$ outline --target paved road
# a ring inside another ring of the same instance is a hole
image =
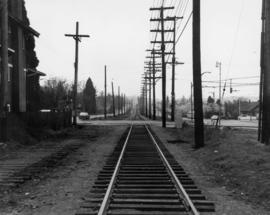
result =
[[[221,120],[221,126],[225,126],[238,127],[248,127],[257,128],[258,126],[258,120],[251,120],[253,121],[247,120]],[[212,124],[210,119],[204,119],[204,123],[207,125],[212,125]]]
[[[90,120],[82,120],[78,119],[78,123],[80,124],[84,124],[89,125],[87,124],[98,125],[118,125],[137,124],[142,124],[142,121],[140,120],[95,120],[95,118],[98,118],[103,116],[101,115],[97,116],[92,116]],[[256,129],[258,125],[258,120],[251,120],[253,121],[245,120],[222,120],[221,122],[221,126],[240,127],[244,127],[249,128]],[[161,126],[161,121],[159,121],[147,120],[146,123],[149,123],[154,125]],[[175,123],[173,122],[169,122],[168,120],[167,125],[167,127],[175,127]],[[212,125],[212,124],[210,119],[205,119],[204,122],[207,125]],[[193,122],[189,119],[182,119],[188,122]]]

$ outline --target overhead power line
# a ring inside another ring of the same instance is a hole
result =
[[[193,12],[192,10],[182,30],[176,41],[176,45],[178,43],[186,28],[192,16]]]

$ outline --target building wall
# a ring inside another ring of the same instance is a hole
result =
[[[13,80],[13,87],[12,87],[14,99],[13,100],[12,109],[17,112],[25,112],[26,110],[26,81],[25,60],[25,42],[24,33],[22,28],[15,25],[12,29],[13,29],[14,38],[13,42],[14,42],[13,46],[15,51],[14,61]],[[10,1],[11,5],[11,11],[10,11],[13,16],[21,20],[23,19],[23,0],[12,0]]]
[[[35,53],[34,49],[35,45],[35,41],[34,36],[32,32],[33,29],[29,31],[29,21],[27,17],[27,14],[24,3],[24,0],[8,0],[8,13],[17,20],[20,20],[20,24],[13,19],[9,19],[8,39],[9,45],[9,49],[14,50],[9,52],[9,60],[8,87],[7,104],[11,107],[11,111],[16,112],[26,112],[28,108],[32,110],[38,110],[39,92],[39,76],[37,72],[33,78],[33,74],[29,75],[28,68],[35,72],[38,65],[38,60]],[[1,25],[0,27],[0,42],[1,40]]]

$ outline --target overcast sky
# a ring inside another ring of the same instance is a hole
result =
[[[74,39],[64,37],[64,33],[75,33],[75,22],[80,21],[80,33],[89,34],[91,38],[83,38],[80,44],[79,59],[79,81],[84,82],[90,76],[99,91],[103,90],[104,72],[105,63],[108,69],[108,82],[113,79],[116,86],[121,86],[121,90],[128,95],[138,95],[140,91],[140,85],[147,48],[151,47],[150,41],[155,36],[150,34],[150,27],[155,27],[149,20],[151,16],[158,15],[149,11],[149,7],[159,5],[162,0],[48,0],[25,0],[31,26],[37,30],[41,35],[36,41],[36,50],[40,63],[38,69],[47,74],[46,78],[57,77],[72,81],[74,76]],[[207,71],[212,73],[203,75],[203,80],[218,80],[218,70],[215,66],[217,61],[222,61],[222,79],[240,77],[259,76],[260,69],[259,65],[260,55],[260,40],[261,22],[260,18],[261,8],[261,1],[255,0],[202,0],[201,4],[202,14],[202,72]],[[190,83],[192,79],[192,43],[191,20],[178,43],[176,52],[178,60],[186,64],[177,67],[176,97],[190,96]],[[191,11],[193,1],[183,0],[167,0],[165,5],[175,5],[176,9],[165,15],[174,15],[177,11],[179,1],[181,7],[178,11],[178,15],[184,15],[184,19],[179,24],[178,35],[179,35]],[[236,87],[236,92],[224,96],[247,96],[258,97],[258,86]],[[167,94],[170,95],[171,68],[167,68],[168,83]],[[205,98],[214,90],[218,96],[218,89],[208,89],[204,87],[203,94]],[[234,80],[238,83],[256,83],[260,79]],[[158,98],[161,94],[160,82],[157,86]],[[181,4],[185,5],[188,2],[185,14]]]

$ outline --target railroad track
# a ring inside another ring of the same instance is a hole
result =
[[[28,181],[38,176],[43,172],[47,172],[51,169],[60,164],[63,159],[71,153],[74,152],[84,144],[78,143],[74,143],[76,144],[72,144],[60,147],[55,147],[47,151],[52,153],[48,155],[33,163],[28,165],[23,163],[19,163],[16,159],[14,163],[0,165],[0,176],[1,174],[0,183],[0,192],[11,188],[15,188]],[[52,152],[53,149],[56,152]]]
[[[132,126],[125,133],[111,155],[108,159],[103,169],[99,174],[94,186],[89,195],[84,198],[85,201],[77,215],[95,214],[102,215],[106,214],[117,215],[125,215],[129,214],[136,215],[160,215],[193,214],[197,215],[201,212],[214,212],[214,204],[205,198],[189,176],[177,162],[161,142],[151,130],[151,129],[145,126]]]

